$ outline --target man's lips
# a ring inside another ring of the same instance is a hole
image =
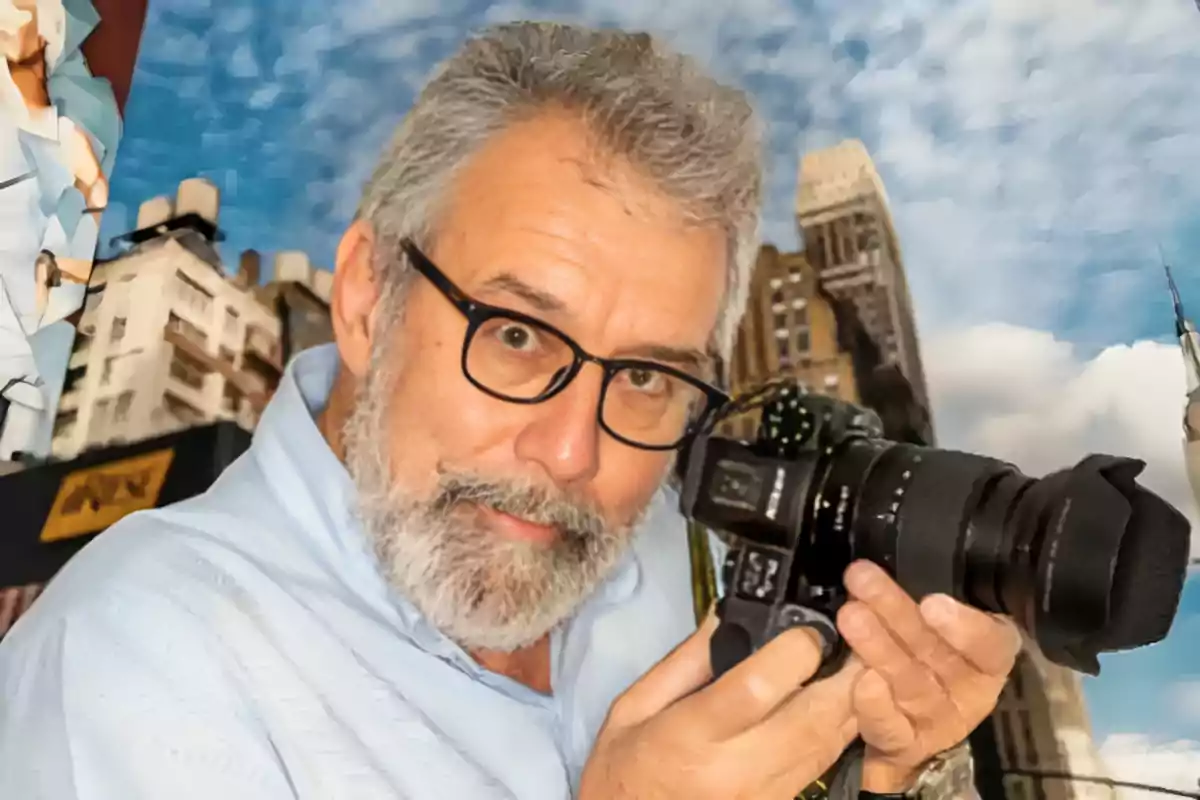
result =
[[[554,544],[560,537],[560,532],[556,527],[534,523],[483,505],[477,505],[478,509],[489,529],[510,540],[546,545]]]

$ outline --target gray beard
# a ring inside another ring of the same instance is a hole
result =
[[[464,649],[510,652],[533,644],[571,617],[612,571],[629,547],[635,522],[619,526],[608,525],[595,507],[527,480],[492,478],[438,467],[438,484],[430,497],[417,497],[393,479],[386,420],[395,372],[382,352],[373,354],[371,371],[360,387],[354,409],[343,430],[347,467],[357,487],[359,517],[389,583],[441,632]],[[559,537],[550,545],[507,540],[476,523],[475,507],[487,507],[559,529]]]

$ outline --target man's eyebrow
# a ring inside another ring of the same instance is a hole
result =
[[[653,360],[675,367],[698,377],[710,376],[713,371],[713,357],[701,350],[656,344],[646,344],[624,349],[613,357]],[[482,291],[504,291],[525,301],[541,313],[560,313],[567,310],[566,304],[555,296],[531,285],[510,272],[502,272],[490,278],[478,288]]]
[[[565,303],[553,295],[530,285],[510,272],[503,272],[492,277],[481,286],[480,290],[498,290],[507,292],[516,296],[528,303],[540,312],[549,313],[556,313],[566,311]]]
[[[624,349],[618,357],[641,358],[661,362],[681,369],[698,377],[708,376],[713,370],[713,358],[701,350],[651,344]]]

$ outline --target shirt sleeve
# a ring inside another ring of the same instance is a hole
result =
[[[295,797],[286,772],[218,646],[186,612],[161,598],[125,596],[87,607],[77,607],[57,617],[37,602],[0,646],[0,797],[34,800],[278,800]]]

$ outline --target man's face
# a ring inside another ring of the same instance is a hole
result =
[[[45,46],[45,42],[39,34],[37,16],[36,0],[0,0],[0,51],[7,62],[14,63],[22,63],[41,53]]]
[[[510,650],[532,643],[572,613],[626,551],[632,529],[665,476],[674,453],[640,450],[608,436],[598,425],[602,370],[587,363],[568,388],[541,404],[520,405],[493,398],[469,383],[460,365],[467,320],[429,281],[414,275],[399,317],[371,326],[370,366],[362,371],[357,408],[346,429],[347,462],[361,493],[363,518],[394,584],[441,630],[467,648]],[[722,231],[685,226],[675,205],[623,164],[596,162],[578,122],[547,116],[523,123],[498,136],[460,172],[428,255],[472,299],[528,314],[557,327],[590,353],[604,357],[641,357],[667,349],[705,352],[719,312],[726,270],[726,241]],[[370,270],[338,266],[337,294],[359,295]],[[363,346],[342,330],[337,337],[345,364],[364,364]],[[370,250],[344,242],[338,258],[363,259]],[[389,311],[377,306],[371,314],[375,322]]]

